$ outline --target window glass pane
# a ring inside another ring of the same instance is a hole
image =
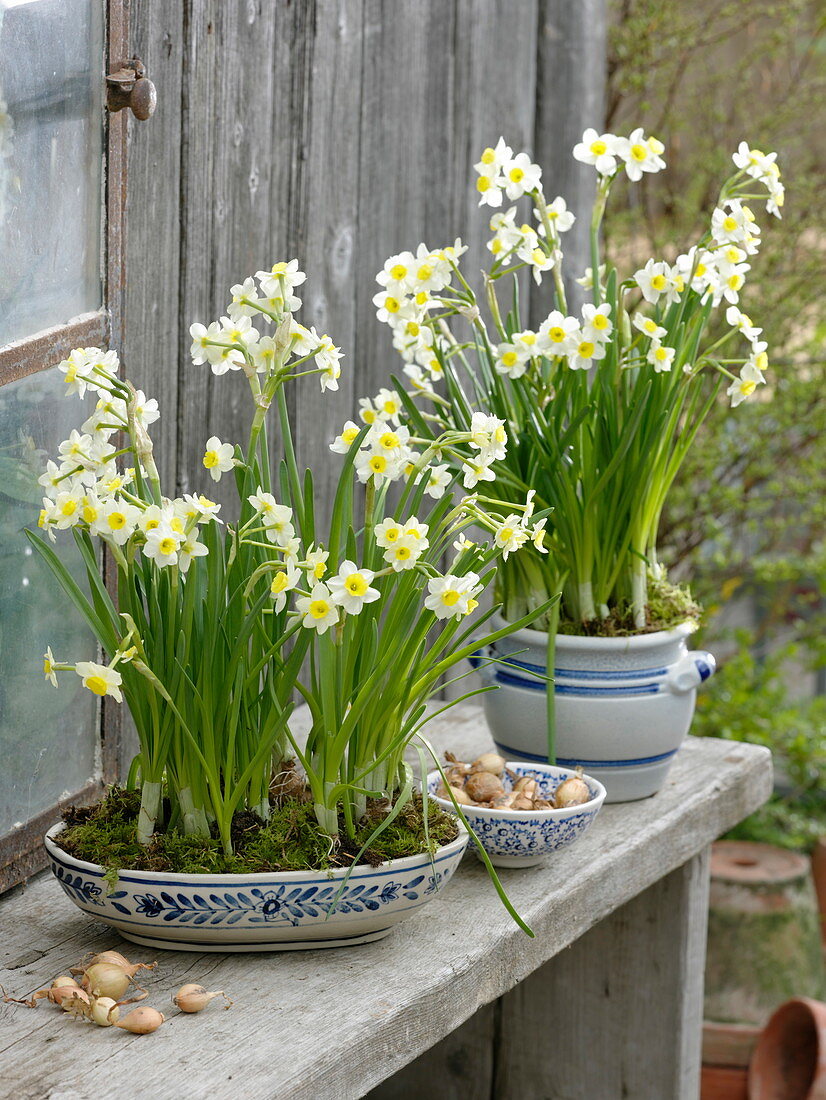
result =
[[[74,673],[62,673],[58,690],[44,681],[41,656],[49,645],[58,661],[94,660],[96,649],[92,636],[23,535],[23,526],[36,526],[42,493],[36,479],[43,471],[46,455],[55,456],[58,445],[78,423],[79,401],[63,397],[63,376],[53,368],[0,388],[0,670],[0,835],[48,808],[63,795],[77,791],[97,772],[96,700]],[[57,534],[62,560],[73,566],[78,581],[82,573],[70,532]]]
[[[99,0],[0,0],[0,258],[0,344],[19,339],[102,306],[100,268],[103,60],[102,5]]]

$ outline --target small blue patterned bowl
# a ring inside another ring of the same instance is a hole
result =
[[[593,795],[589,802],[571,808],[528,811],[462,806],[462,811],[493,864],[500,867],[526,867],[538,863],[548,854],[571,844],[588,830],[597,816],[606,796],[606,789],[601,783],[587,775],[581,775]],[[554,766],[508,760],[507,769],[517,778],[525,776],[535,779],[544,798],[551,801],[557,788],[563,781],[576,775],[577,771]],[[428,775],[428,793],[441,808],[455,812],[451,801],[435,795],[442,778],[435,770]],[[503,782],[506,791],[511,789],[513,782],[506,772]]]

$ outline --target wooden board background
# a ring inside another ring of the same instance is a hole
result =
[[[130,123],[125,363],[129,376],[161,403],[162,419],[153,433],[167,494],[212,486],[199,464],[208,435],[243,441],[250,416],[248,389],[239,375],[217,377],[190,362],[188,328],[196,320],[207,323],[225,311],[230,285],[279,259],[297,257],[308,274],[301,320],[331,334],[346,354],[339,394],[322,395],[314,378],[290,390],[302,459],[313,461],[322,511],[337,471],[326,459],[326,445],[363,395],[373,394],[399,365],[386,328],[376,320],[372,301],[375,274],[389,254],[425,241],[433,248],[460,236],[471,245],[464,270],[476,273],[483,261],[490,209],[477,207],[472,168],[482,149],[503,134],[510,145],[531,151],[545,168],[549,198],[561,191],[576,212],[587,213],[593,170],[573,165],[569,152],[586,125],[600,125],[604,87],[605,0],[270,0],[132,0],[132,51],[143,59],[158,89],[158,109],[149,123]],[[550,281],[532,292],[531,312],[535,319],[547,313]],[[586,255],[583,240],[569,235],[572,271],[582,272]]]

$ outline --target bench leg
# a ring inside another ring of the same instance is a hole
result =
[[[702,1006],[708,899],[708,850],[683,865],[599,923],[574,944],[522,982],[502,999],[493,1095],[499,1100],[577,1100],[588,1097],[606,1100],[698,1100],[700,1075]]]

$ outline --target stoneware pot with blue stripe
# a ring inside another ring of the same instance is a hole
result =
[[[558,765],[568,768],[580,766],[607,788],[607,802],[623,802],[647,797],[660,789],[693,717],[697,688],[713,674],[716,660],[706,651],[689,651],[686,640],[694,628],[686,623],[671,630],[629,637],[607,638],[561,635],[556,638],[555,671],[556,753]],[[504,757],[537,762],[547,762],[547,733],[545,681],[547,634],[527,629],[513,632],[486,651],[477,653],[474,663],[485,681],[499,688],[483,695],[486,717],[498,750]],[[507,659],[506,666],[484,658]]]
[[[460,824],[456,840],[439,848],[433,856],[423,853],[376,866],[357,865],[348,876],[346,870],[236,874],[190,874],[121,870],[114,886],[107,882],[105,868],[71,857],[55,843],[64,825],[55,825],[46,836],[45,843],[51,868],[67,897],[86,914],[116,929],[127,940],[153,948],[205,952],[239,952],[292,950],[347,946],[378,940],[438,894],[453,876],[470,839],[466,829]]]

